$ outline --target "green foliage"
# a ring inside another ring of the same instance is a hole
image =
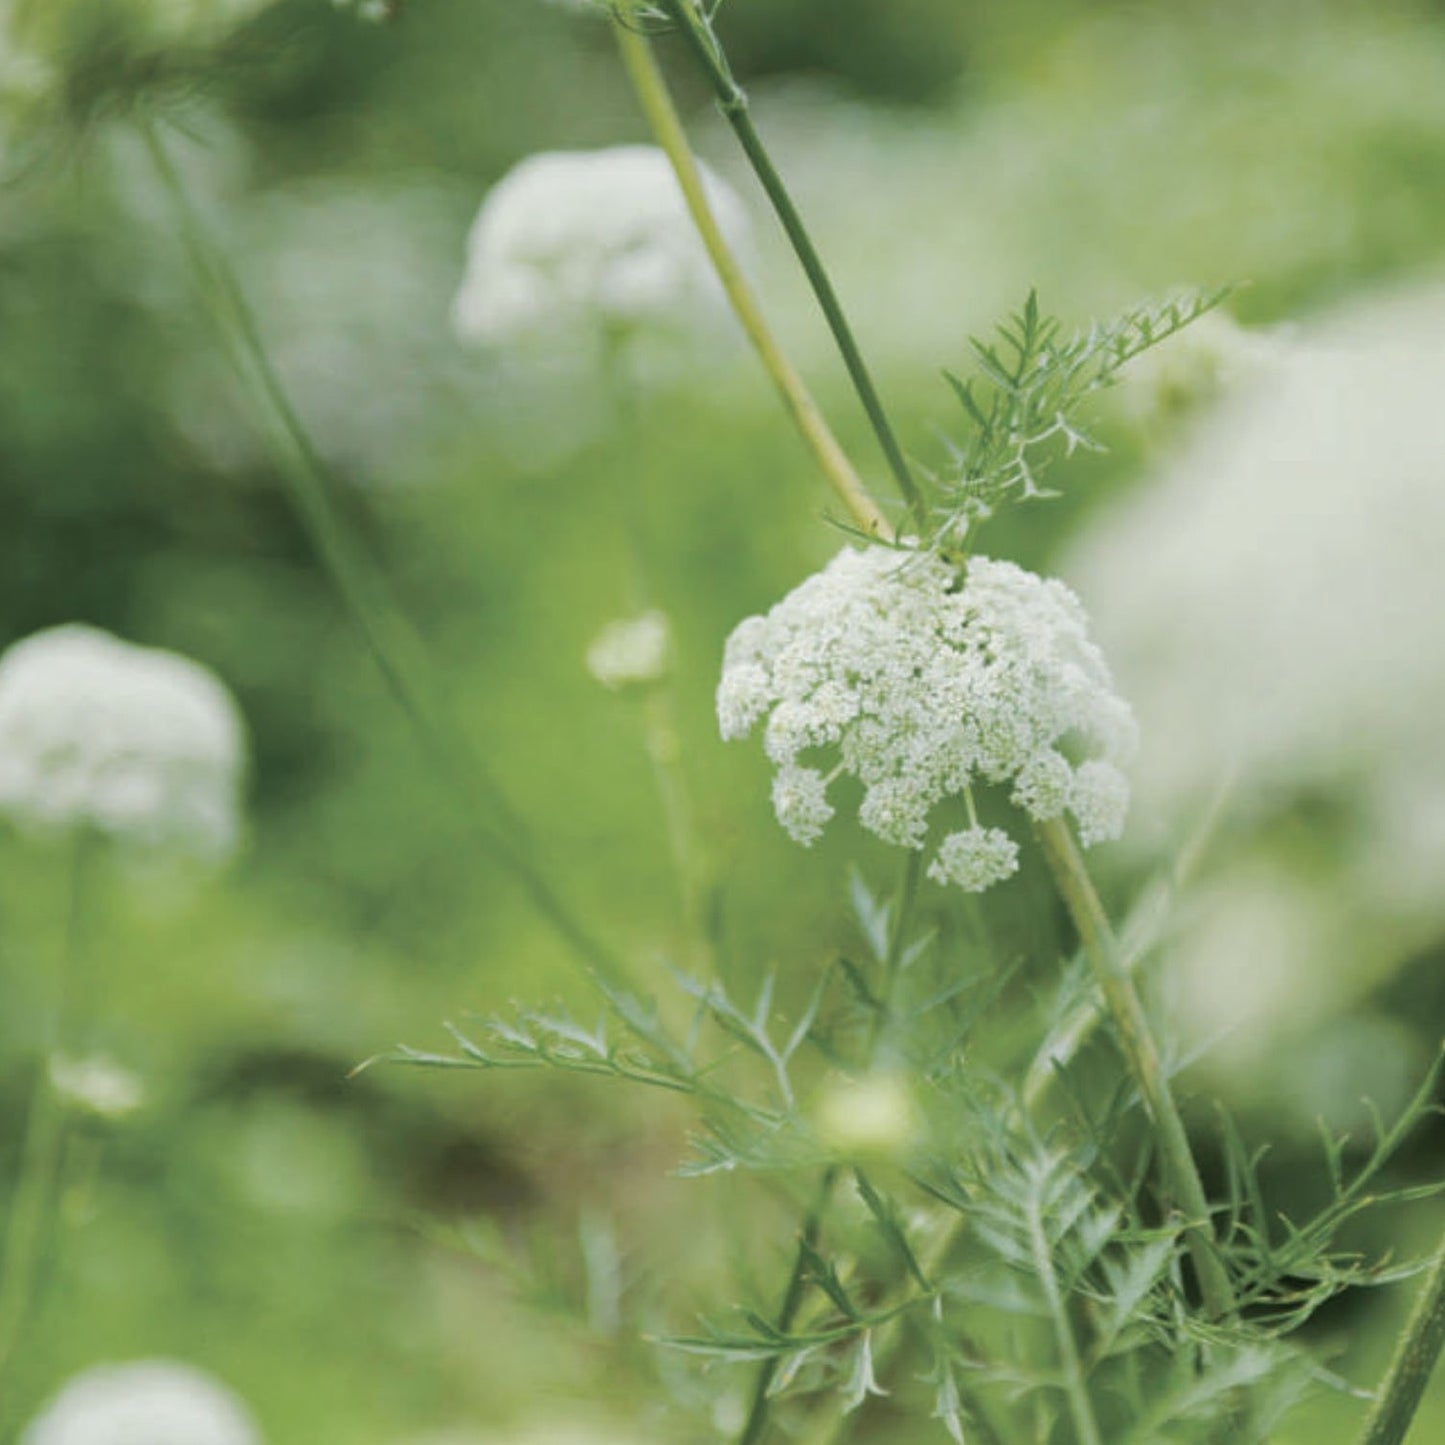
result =
[[[1230,292],[1226,287],[1207,292],[1183,293],[1160,302],[1140,303],[1111,320],[1071,333],[1040,308],[1036,292],[1031,289],[1022,308],[998,326],[993,342],[971,339],[976,374],[964,380],[951,372],[944,373],[970,423],[963,442],[950,445],[949,470],[933,478],[934,498],[932,539],[936,545],[961,549],[973,531],[1007,501],[1026,501],[1054,495],[1042,485],[1042,476],[1059,456],[1098,447],[1080,415],[1099,392],[1115,383],[1124,365],[1175,335],[1222,302]]]
[[[826,1221],[797,1241],[798,1307],[784,1319],[771,1314],[766,1299],[740,1298],[727,1314],[709,1308],[696,1327],[662,1333],[665,1345],[716,1364],[768,1368],[768,1397],[777,1409],[858,1411],[885,1394],[892,1408],[925,1407],[955,1439],[1016,1440],[1031,1421],[1088,1417],[1107,1440],[1178,1445],[1268,1441],[1290,1409],[1317,1390],[1341,1385],[1289,1339],[1340,1291],[1404,1278],[1416,1270],[1340,1249],[1340,1230],[1363,1211],[1424,1198],[1440,1185],[1380,1187],[1381,1172],[1433,1106],[1440,1064],[1352,1170],[1344,1138],[1325,1138],[1326,1203],[1301,1223],[1270,1207],[1258,1166],[1233,1123],[1222,1123],[1228,1182],[1220,1208],[1219,1248],[1240,1300],[1238,1316],[1207,1321],[1198,1313],[1183,1221],[1164,1206],[1152,1181],[1152,1144],[1136,1097],[1114,1067],[1102,1091],[1080,1067],[1087,1034],[1060,1035],[1056,1022],[1075,1013],[1081,984],[1071,969],[1035,989],[1033,1044],[1062,1087],[1025,1098],[982,1060],[988,1033],[1011,1007],[1010,978],[981,953],[969,966],[921,919],[908,883],[887,903],[855,876],[850,889],[858,951],[846,950],[811,993],[784,1009],[771,972],[746,1005],[720,983],[677,978],[696,1010],[684,1043],[673,1045],[654,1011],[614,997],[611,1022],[584,1028],[566,1012],[525,1010],[462,1035],[455,1056],[401,1050],[405,1063],[498,1070],[534,1067],[605,1076],[690,1098],[698,1127],[682,1177],[761,1173],[838,1199]],[[840,1074],[864,1078],[884,1060],[902,1062],[918,1091],[925,1127],[869,1161],[836,1150],[800,1103]]]

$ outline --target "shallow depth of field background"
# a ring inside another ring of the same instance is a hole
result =
[[[89,1041],[142,1079],[146,1102],[125,1121],[77,1125],[42,1307],[11,1376],[17,1418],[90,1362],[166,1354],[211,1367],[251,1402],[271,1445],[413,1445],[430,1437],[509,1440],[565,1419],[611,1422],[623,1440],[667,1439],[658,1401],[730,1388],[638,1340],[781,1277],[789,1218],[735,1180],[680,1181],[686,1117],[611,1087],[352,1066],[397,1042],[444,1047],[443,1021],[525,1000],[590,1007],[563,952],[512,884],[472,848],[456,797],[437,780],[335,601],[198,302],[167,209],[133,131],[102,104],[82,129],[26,150],[0,197],[0,643],[76,618],[204,659],[237,691],[253,735],[251,840],[223,881],[184,890],[154,875],[115,876],[94,909],[84,972]],[[414,0],[394,25],[366,25],[318,0],[283,0],[238,34],[184,97],[168,96],[190,185],[230,249],[297,406],[347,486],[346,507],[434,652],[445,691],[566,892],[660,982],[679,953],[678,909],[636,706],[599,688],[581,660],[597,630],[632,607],[619,497],[643,494],[649,590],[674,620],[680,747],[717,892],[726,966],[743,976],[774,964],[800,982],[847,937],[840,904],[849,859],[892,877],[887,853],[842,827],[804,853],[771,822],[761,750],[717,742],[710,703],[723,638],[836,550],[823,490],[741,342],[647,387],[630,431],[577,357],[489,357],[461,349],[448,325],[466,229],[485,189],[528,152],[642,139],[604,27],[525,0]],[[1445,262],[1445,9],[1423,3],[1126,5],[954,0],[727,0],[720,24],[916,457],[936,464],[958,415],[937,373],[1033,285],[1073,323],[1182,283],[1246,282],[1229,307],[1248,326],[1296,322]],[[1238,1073],[1230,1100],[1304,1201],[1316,1161],[1310,1119],[1389,1085],[1418,1076],[1441,1032],[1438,936],[1417,928],[1373,959],[1371,979],[1301,1054],[1318,1085]],[[6,833],[0,839],[0,1173],[12,1178],[62,884],[55,856]],[[746,194],[758,227],[754,268],[780,329],[869,478],[883,470],[791,263],[679,50],[664,45],[704,154]],[[1045,568],[1103,498],[1146,480],[1191,419],[1137,420],[1122,401],[1101,411],[1111,453],[1079,462],[1066,501],[1000,525],[992,549]],[[1376,1378],[1403,1300],[1399,1292],[1344,1301],[1317,1321],[1320,1355],[1358,1383]],[[1291,849],[1330,904],[1339,799],[1287,798],[1261,848]],[[1000,908],[1045,957],[1058,928],[1045,895],[1022,878]],[[1429,1205],[1363,1232],[1363,1248],[1422,1249],[1435,1226]],[[1331,1398],[1283,1440],[1347,1440],[1358,1407]],[[1099,866],[1115,900],[1146,876],[1151,860],[1103,853]],[[938,1440],[938,1425],[879,1418],[869,1440]],[[1403,1168],[1439,1175],[1439,1135],[1419,1139]],[[1445,1429],[1445,1390],[1417,1438]]]

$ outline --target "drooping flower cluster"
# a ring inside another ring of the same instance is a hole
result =
[[[123,841],[219,858],[231,851],[239,833],[239,796],[245,753],[243,725],[231,694],[208,669],[175,653],[132,645],[94,627],[72,624],[35,633],[0,655],[0,813],[33,830],[60,831],[88,827]]]
[[[21,1445],[260,1445],[261,1435],[244,1406],[231,1391],[207,1374],[182,1362],[158,1359],[90,1368],[67,1383],[21,1435]]]
[[[488,193],[469,235],[467,271],[454,304],[454,323],[463,339],[497,346],[541,335],[563,336],[579,328],[648,326],[669,329],[703,314],[722,315],[723,296],[665,154],[653,146],[625,146],[589,152],[550,152],[532,156],[515,167]],[[704,186],[721,228],[733,246],[746,246],[748,225],[742,202],[719,178],[704,169]]]
[[[772,799],[780,823],[799,843],[812,844],[834,812],[827,790],[839,774],[851,774],[864,785],[859,821],[887,842],[918,851],[928,844],[933,812],[946,799],[963,796],[972,812],[974,784],[1011,784],[1010,800],[1035,820],[1071,815],[1085,844],[1119,836],[1129,797],[1122,768],[1136,744],[1132,714],[1115,692],[1079,601],[1067,587],[1002,561],[974,556],[961,571],[936,555],[848,547],[769,612],[741,623],[728,640],[716,704],[724,738],[741,738],[765,718],[764,749],[777,768]],[[942,837],[930,862],[929,876],[976,892],[1010,875],[1017,867],[1017,843],[1003,830],[974,824]]]

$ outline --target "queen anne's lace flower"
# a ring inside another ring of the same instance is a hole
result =
[[[261,1435],[242,1403],[218,1381],[192,1366],[168,1359],[92,1367],[68,1382],[26,1429],[19,1445],[260,1445]]]
[[[716,702],[723,737],[740,739],[766,718],[763,746],[778,770],[773,797],[778,820],[799,843],[813,843],[834,811],[825,791],[838,773],[850,773],[865,786],[859,821],[886,841],[912,849],[925,848],[936,806],[980,783],[1012,783],[1011,800],[1036,820],[1071,813],[1086,844],[1116,837],[1122,828],[1129,791],[1121,768],[1134,750],[1135,730],[1129,707],[1115,694],[1103,656],[1089,639],[1083,608],[1069,588],[1005,562],[974,556],[961,572],[935,555],[847,549],[765,615],[746,619],[729,638]],[[975,826],[944,838],[930,866],[930,877],[982,889],[1016,871],[1018,845],[1001,829]]]
[[[534,155],[518,165],[494,187],[481,207],[468,239],[468,268],[454,304],[454,323],[463,339],[501,345],[538,334],[564,334],[580,326],[672,328],[702,312],[722,314],[723,296],[665,154],[652,146],[627,146],[589,152],[552,152]],[[704,185],[722,231],[736,247],[746,245],[748,226],[742,202],[719,178],[704,169]]]
[[[239,830],[239,793],[245,753],[242,720],[228,691],[208,669],[175,653],[132,645],[90,626],[69,625],[38,632],[0,655],[0,811],[26,827],[50,831],[90,827],[121,840],[221,857],[233,849]]]

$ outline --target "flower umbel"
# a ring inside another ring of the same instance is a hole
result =
[[[231,852],[239,831],[239,792],[245,752],[243,724],[230,693],[207,668],[175,653],[132,645],[94,627],[72,624],[38,632],[0,654],[0,813],[31,829],[53,832],[88,826],[122,841],[171,848],[215,858]]]
[[[261,1435],[241,1402],[222,1384],[200,1370],[178,1361],[158,1359],[90,1368],[67,1383],[21,1436],[22,1445],[155,1445],[259,1445]]]
[[[468,238],[468,268],[454,304],[454,323],[462,338],[496,346],[540,334],[565,334],[578,325],[672,329],[703,316],[724,315],[724,299],[664,152],[650,146],[625,146],[589,152],[549,152],[532,156],[511,170],[486,197]],[[729,241],[745,245],[748,227],[745,209],[735,193],[711,172],[703,171],[709,200]]]
[[[1012,783],[1010,800],[1035,820],[1071,814],[1085,844],[1116,837],[1122,829],[1129,791],[1121,769],[1133,752],[1136,731],[1128,705],[1115,693],[1102,655],[1089,638],[1083,608],[1069,588],[1005,562],[975,556],[959,569],[937,556],[879,548],[845,549],[768,613],[744,620],[728,640],[716,703],[723,737],[739,739],[765,719],[764,748],[777,769],[774,808],[786,831],[805,846],[816,839],[833,811],[825,790],[836,775],[849,773],[865,786],[859,821],[886,841],[915,850],[926,847],[936,806],[953,797],[970,798],[974,785]],[[1017,867],[1017,843],[1002,829],[975,826],[943,838],[928,869],[934,879],[978,891],[1010,875]]]

